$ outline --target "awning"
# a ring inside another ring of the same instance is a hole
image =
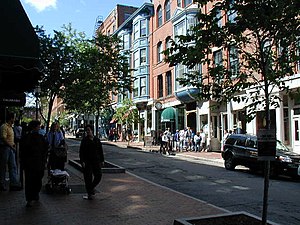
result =
[[[161,118],[161,122],[171,122],[175,121],[175,109],[173,107],[169,107],[167,108],[162,111]]]
[[[0,92],[5,91],[14,91],[15,93],[33,90],[41,76],[43,67],[39,59],[40,48],[39,44],[39,40],[19,0],[0,0],[0,23],[3,33],[0,37]]]

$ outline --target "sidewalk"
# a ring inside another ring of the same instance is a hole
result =
[[[149,225],[172,225],[175,219],[190,217],[196,217],[223,213],[227,211],[207,203],[160,186],[126,172],[126,173],[103,174],[103,178],[97,190],[99,192],[93,201],[82,200],[82,196],[85,192],[83,179],[81,173],[69,165],[66,166],[70,176],[69,182],[73,192],[69,195],[57,194],[48,195],[43,190],[40,196],[40,202],[32,208],[25,208],[24,190],[17,192],[0,192],[0,216],[2,225],[27,224],[42,225],[77,224],[92,225],[96,224],[107,225],[138,225],[142,224]],[[68,158],[72,159],[77,158],[77,154],[70,154]],[[43,183],[47,182],[46,176]],[[121,143],[116,143],[122,147]]]
[[[211,161],[224,163],[220,152],[200,152],[188,151],[184,151],[182,152],[175,152],[176,154],[182,157],[186,157],[193,158],[201,159]],[[140,150],[154,152],[152,151],[159,152],[160,146],[144,146],[144,143],[142,142],[129,142],[129,144],[128,146],[128,142],[123,142],[119,141],[115,142],[109,141],[102,141],[103,144],[114,145],[123,148],[131,148],[138,149]]]

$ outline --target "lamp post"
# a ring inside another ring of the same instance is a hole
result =
[[[38,86],[34,89],[35,95],[35,105],[36,103],[35,108],[36,110],[35,115],[35,119],[38,120],[38,97],[41,90],[40,86]]]

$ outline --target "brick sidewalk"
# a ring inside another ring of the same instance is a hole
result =
[[[40,198],[40,203],[31,208],[25,208],[25,202],[24,191],[16,192],[0,192],[0,216],[2,225],[27,224],[42,225],[77,224],[92,225],[96,224],[111,225],[138,225],[142,224],[151,225],[164,225],[173,224],[174,219],[190,217],[195,217],[223,213],[227,211],[207,203],[182,194],[152,183],[129,173],[103,174],[103,178],[97,190],[99,192],[94,200],[88,201],[81,199],[84,192],[84,185],[81,173],[69,165],[65,166],[70,174],[70,186],[73,190],[70,195],[58,194],[49,195],[42,191]],[[77,157],[74,153],[69,157]],[[48,180],[45,176],[44,183]]]

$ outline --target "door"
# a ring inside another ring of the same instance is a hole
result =
[[[294,117],[293,120],[293,149],[294,152],[300,153],[300,117],[298,116],[296,117]]]

